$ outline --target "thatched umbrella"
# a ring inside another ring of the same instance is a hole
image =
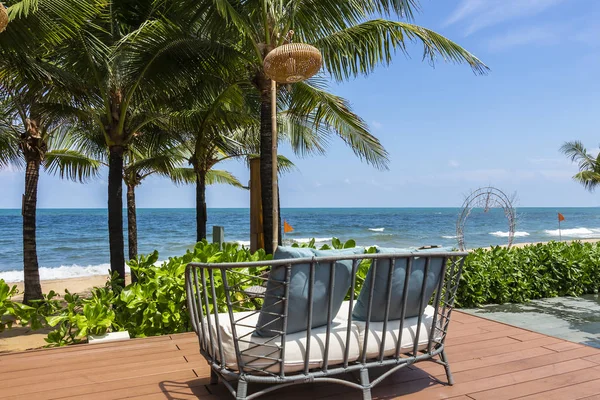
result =
[[[272,210],[273,222],[273,251],[275,251],[278,241],[279,218],[278,211],[278,195],[277,136],[276,113],[276,82],[285,83],[293,83],[302,81],[311,77],[318,72],[322,64],[322,56],[319,50],[311,45],[299,43],[289,43],[278,47],[269,52],[263,61],[263,67],[266,75],[272,79],[271,86],[271,110],[273,146],[272,147],[272,172],[273,194],[273,206]]]

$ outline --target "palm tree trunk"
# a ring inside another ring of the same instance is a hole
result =
[[[128,245],[129,259],[132,260],[137,258],[138,251],[137,232],[136,200],[135,199],[135,185],[131,184],[127,184],[127,204],[128,226]],[[131,278],[132,282],[136,282],[137,278],[133,272]]]
[[[111,273],[117,272],[120,278],[124,280],[125,276],[124,240],[123,231],[123,207],[122,190],[123,168],[123,148],[120,146],[111,146],[109,150],[108,200],[108,217],[109,237],[110,257]]]
[[[206,190],[206,171],[202,170],[196,170],[196,212],[197,234],[197,240],[198,242],[204,239],[206,239],[207,233],[206,227],[207,223]]]
[[[278,232],[278,243],[281,244],[283,243],[283,223],[281,217],[281,206],[279,188],[278,186],[277,191],[277,195],[278,199],[277,203],[278,209],[278,223],[279,227]]]
[[[22,207],[23,229],[23,249],[24,271],[24,303],[28,304],[32,300],[38,300],[43,298],[40,282],[38,261],[36,243],[36,220],[37,192],[39,176],[40,159],[27,159],[25,179],[25,192]]]
[[[274,199],[272,173],[272,147],[273,141],[272,132],[271,111],[270,82],[266,87],[261,87],[261,117],[260,140],[260,169],[261,191],[263,222],[263,234],[266,254],[273,254],[273,212],[272,214]]]

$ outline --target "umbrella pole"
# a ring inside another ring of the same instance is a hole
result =
[[[279,227],[278,208],[278,157],[277,150],[278,146],[277,115],[277,94],[276,90],[277,86],[276,81],[271,80],[271,117],[272,139],[272,189],[273,197],[272,218],[273,222],[272,251],[274,253],[278,245],[278,231]]]

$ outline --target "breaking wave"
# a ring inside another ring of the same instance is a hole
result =
[[[509,237],[509,232],[506,232],[498,231],[496,232],[491,232],[488,234],[498,237]],[[525,237],[530,236],[530,233],[526,232],[521,232],[517,231],[519,232],[514,232],[514,237]]]
[[[559,229],[553,230],[546,230],[544,231],[546,235],[556,237],[563,236],[561,237],[584,238],[600,238],[600,228],[574,228],[570,229],[561,229],[559,234]]]

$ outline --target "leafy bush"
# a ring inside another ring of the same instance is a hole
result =
[[[87,334],[100,335],[113,331],[128,331],[131,337],[142,337],[191,331],[186,301],[184,270],[189,262],[208,262],[212,263],[260,261],[270,259],[262,249],[252,254],[247,248],[239,249],[237,244],[224,244],[222,251],[218,245],[203,241],[180,257],[173,257],[156,267],[158,252],[156,251],[146,256],[140,256],[129,264],[133,274],[137,275],[137,281],[123,288],[114,277],[103,287],[94,288],[89,298],[82,298],[78,295],[65,291],[62,304],[50,296],[39,302],[30,320],[46,319],[47,324],[55,328],[46,339],[50,346],[60,346],[82,342]]]
[[[500,304],[509,302],[520,303],[535,299],[562,296],[577,296],[590,293],[597,293],[600,286],[600,243],[562,242],[552,242],[545,244],[536,244],[518,248],[514,247],[509,249],[497,246],[490,249],[475,249],[466,258],[461,282],[458,289],[456,302],[459,307],[473,307],[491,303]]]
[[[36,329],[44,325],[55,327],[46,340],[52,347],[82,342],[87,334],[101,335],[111,331],[128,331],[133,338],[191,331],[186,302],[184,270],[189,262],[217,263],[259,261],[272,259],[261,250],[254,253],[235,244],[225,244],[222,250],[216,245],[202,241],[181,257],[173,257],[156,267],[158,251],[130,262],[130,268],[139,280],[123,288],[114,277],[103,287],[94,288],[90,296],[83,298],[68,291],[61,298],[53,291],[28,307],[10,299],[17,293],[15,286],[11,287],[0,279],[0,331],[18,322]],[[467,256],[456,299],[456,306],[471,307],[490,303],[525,302],[531,299],[560,296],[577,296],[587,293],[597,293],[600,286],[600,243],[564,243],[553,242],[517,248],[494,247],[490,249],[476,249]],[[370,261],[362,261],[358,268],[355,292],[358,296],[370,265]],[[231,274],[232,286],[242,276],[259,276],[265,273],[266,267],[248,269],[242,274]],[[343,243],[335,237],[330,245],[321,245],[320,250],[356,247],[353,239]],[[218,299],[217,304],[225,304],[220,274],[215,274],[215,293]],[[244,304],[246,308],[260,308],[260,301]],[[292,246],[316,248],[313,241]],[[261,280],[254,282],[245,278],[244,285],[260,284]],[[372,247],[365,251],[372,254],[376,249]]]
[[[17,292],[16,286],[10,287],[4,280],[0,280],[0,332],[3,332],[7,328],[11,328],[14,323],[18,319],[17,315],[19,304],[10,300]]]

